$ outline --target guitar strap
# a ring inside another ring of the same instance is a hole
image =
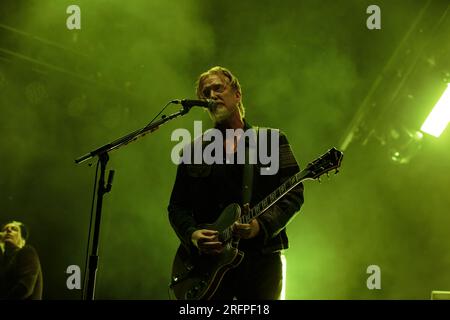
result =
[[[251,163],[250,159],[257,159],[257,153],[256,153],[258,142],[259,127],[252,127],[253,134],[250,139],[254,139],[254,145],[250,140],[248,146],[246,143],[245,152],[245,162],[243,170],[243,178],[242,195],[243,205],[249,207],[251,199],[252,193],[253,184],[254,164]]]

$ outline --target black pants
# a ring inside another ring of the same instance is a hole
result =
[[[232,269],[227,272],[222,280],[220,285],[216,292],[212,298],[214,300],[230,300],[234,299],[243,300],[279,300],[282,289],[282,265],[280,252],[268,254],[245,253],[243,260],[238,267]]]

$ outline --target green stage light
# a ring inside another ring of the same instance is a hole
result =
[[[438,138],[445,129],[447,125],[450,121],[450,84],[447,84],[447,88],[431,112],[422,126],[420,130]]]

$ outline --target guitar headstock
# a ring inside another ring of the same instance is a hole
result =
[[[340,166],[343,158],[343,153],[335,148],[333,148],[321,156],[317,159],[307,165],[305,171],[307,171],[306,178],[314,179],[318,179],[320,176],[333,170],[337,173]]]

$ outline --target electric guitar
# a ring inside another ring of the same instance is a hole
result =
[[[172,267],[172,280],[170,288],[177,300],[207,300],[213,296],[227,271],[239,265],[244,256],[243,252],[238,250],[237,243],[233,237],[232,230],[234,222],[248,223],[263,213],[287,193],[303,181],[318,179],[322,175],[333,170],[337,173],[343,157],[343,153],[333,148],[307,165],[305,169],[294,175],[250,210],[248,210],[241,215],[241,207],[234,202],[226,207],[214,223],[200,226],[201,228],[219,231],[219,239],[223,244],[223,251],[217,255],[198,254],[198,252],[190,251],[181,245],[178,249]]]

